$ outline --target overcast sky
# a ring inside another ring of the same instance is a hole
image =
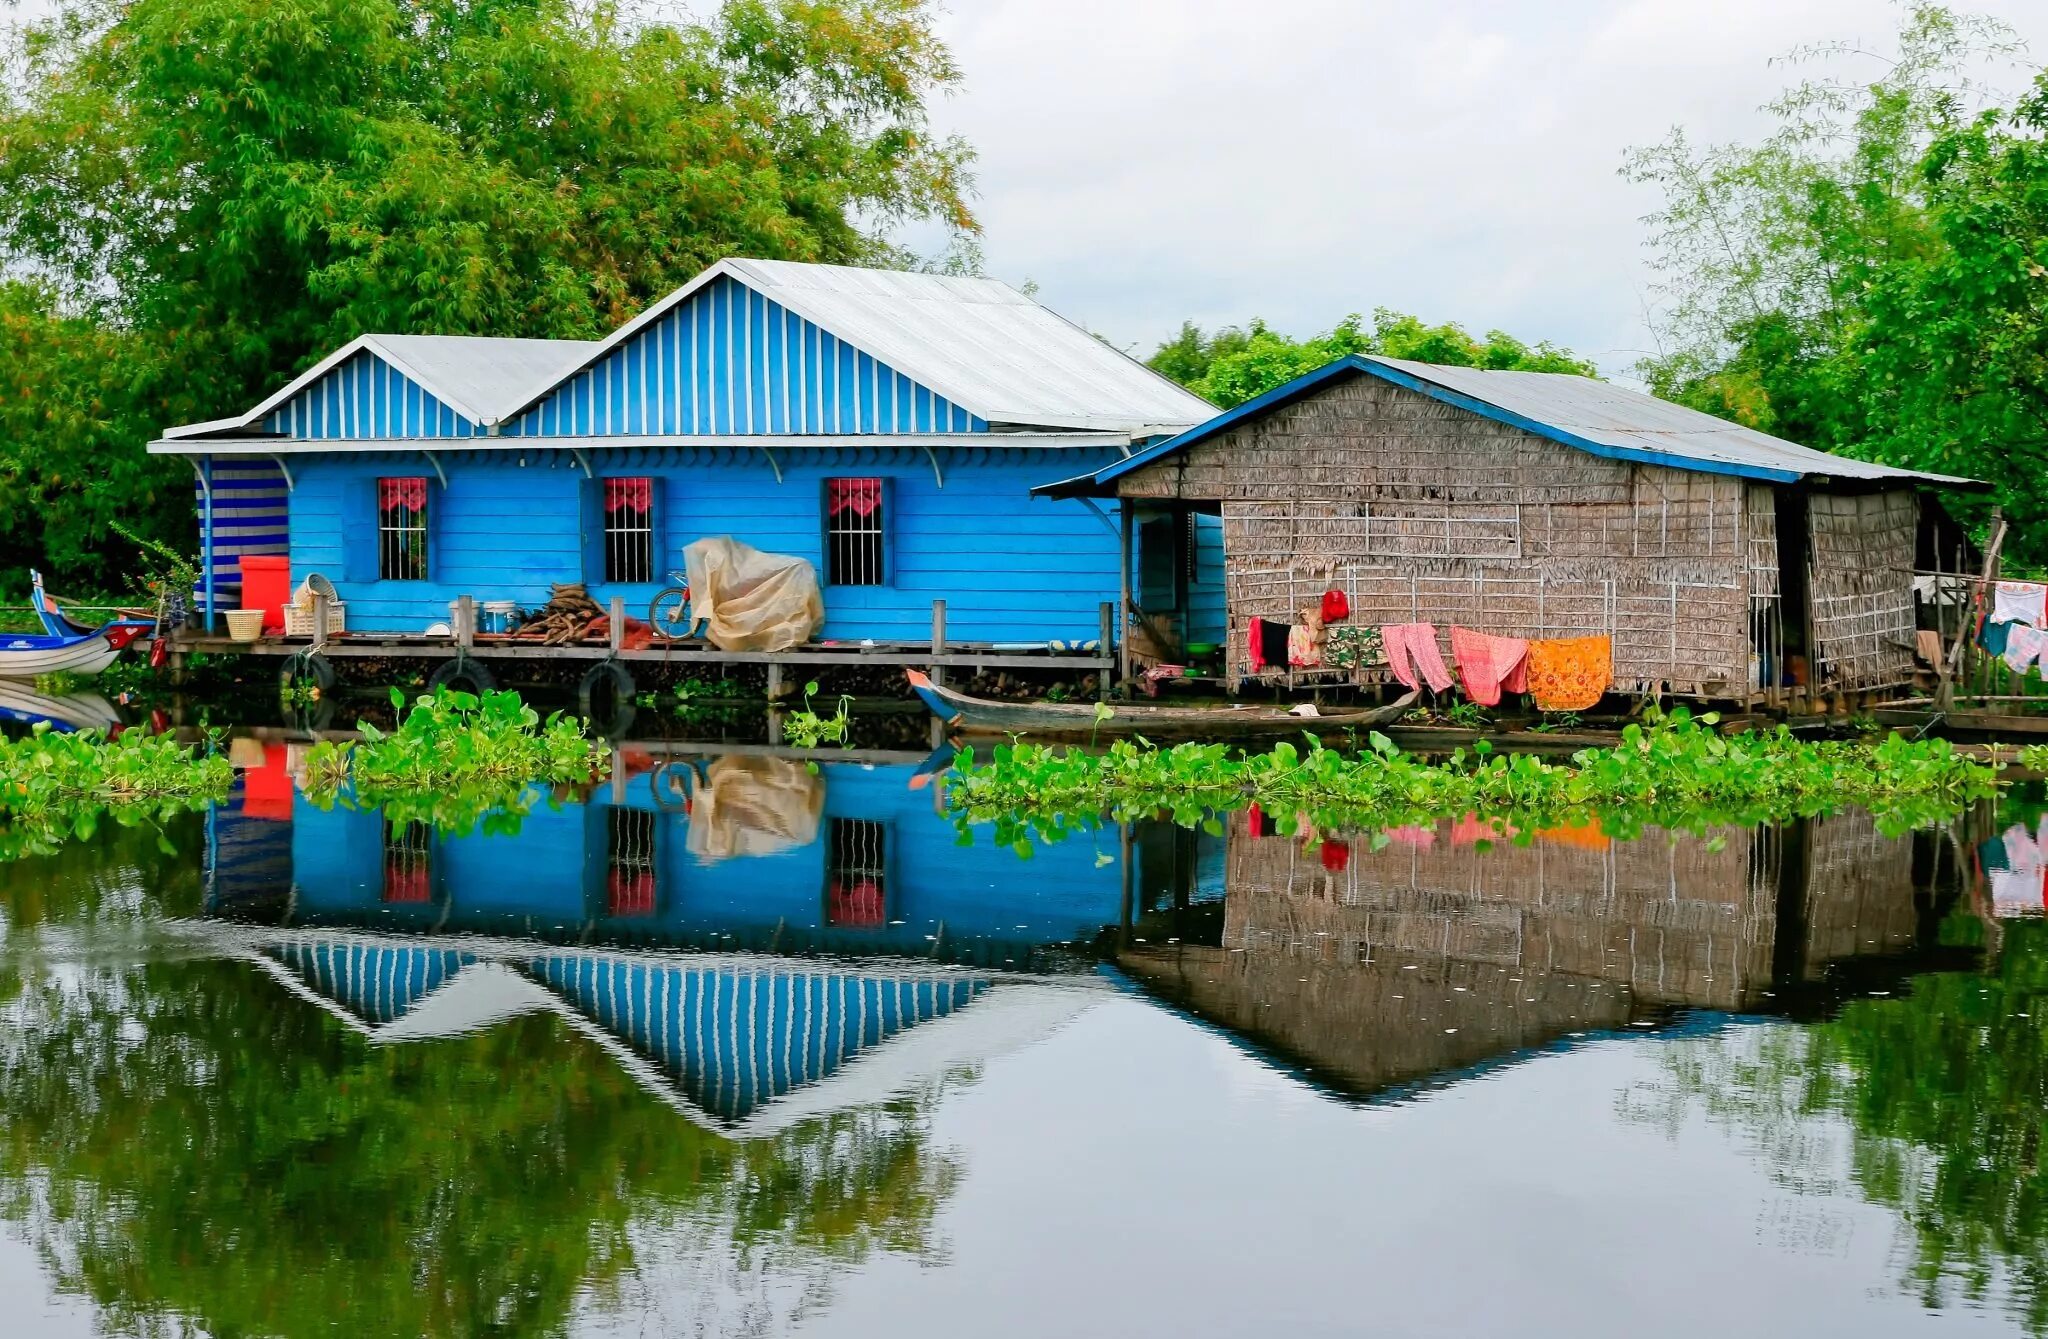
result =
[[[1302,335],[1378,305],[1564,344],[1622,372],[1648,343],[1641,218],[1658,196],[1615,175],[1624,150],[1683,124],[1696,140],[1755,138],[1766,126],[1758,106],[1802,74],[1770,62],[1799,44],[1853,38],[1889,51],[1900,10],[1883,0],[1586,0],[1547,4],[1334,0],[952,0],[942,27],[964,71],[963,86],[934,110],[940,126],[975,145],[988,271],[1011,282],[1036,281],[1042,301],[1142,355],[1189,317],[1207,326],[1258,317]],[[1999,16],[2021,30],[2035,59],[2048,59],[2048,2],[1965,1],[1960,7]]]

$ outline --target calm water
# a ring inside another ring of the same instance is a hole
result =
[[[629,750],[627,779],[453,836],[405,816],[316,808],[292,790],[287,749],[243,749],[251,768],[231,804],[159,830],[112,827],[0,871],[0,1287],[7,1333],[841,1335],[1879,1335],[2048,1333],[2048,1192],[2040,1146],[2048,1084],[2048,932],[2031,811],[2012,800],[1949,831],[1886,835],[1857,813],[1765,829],[1614,840],[1581,828],[1500,838],[1477,821],[1320,843],[1237,819],[1218,834],[1114,829],[1023,853],[959,836],[914,764],[804,766],[743,754],[660,762]]]

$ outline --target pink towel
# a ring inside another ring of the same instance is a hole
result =
[[[1383,625],[1382,638],[1390,670],[1405,687],[1416,688],[1419,679],[1427,682],[1432,692],[1441,693],[1455,682],[1442,657],[1434,625],[1427,623]]]
[[[1525,692],[1526,664],[1529,645],[1527,640],[1494,636],[1453,625],[1450,635],[1454,659],[1466,694],[1476,703],[1490,707],[1499,705],[1503,688],[1510,692]]]

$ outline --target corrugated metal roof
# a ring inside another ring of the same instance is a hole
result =
[[[550,384],[579,364],[597,345],[596,341],[421,335],[379,335],[369,336],[370,344],[395,366],[462,413],[473,412],[479,424],[493,424],[523,405],[537,385]]]
[[[1700,472],[1728,474],[1788,483],[1810,478],[1927,483],[1965,489],[1989,487],[1977,480],[1890,467],[1818,451],[1624,387],[1570,374],[1484,370],[1351,354],[1091,475],[1040,486],[1035,492],[1058,496],[1087,495],[1128,473],[1313,392],[1336,377],[1366,374],[1393,381],[1439,400],[1601,456]]]
[[[990,422],[1093,429],[1184,428],[1211,418],[1215,407],[1001,281],[775,261],[737,260],[731,262],[736,277]]]
[[[595,347],[557,380],[566,380],[722,276],[731,277],[991,424],[1140,433],[1179,431],[1212,417],[1215,407],[1000,281],[819,264],[734,258],[721,261],[645,310]],[[523,409],[555,388],[552,383],[534,386]]]
[[[1718,465],[1776,472],[1798,477],[1814,475],[1863,480],[1897,479],[1965,485],[1976,481],[1891,467],[1815,450],[1648,394],[1587,377],[1565,374],[1443,366],[1390,358],[1370,358],[1372,362],[1542,424],[1618,450],[1637,450],[1680,459],[1666,462],[1681,467]]]
[[[264,419],[360,351],[377,356],[477,426],[489,426],[527,402],[536,386],[551,384],[583,361],[598,342],[590,341],[457,336],[367,334],[356,338],[308,369],[244,415],[166,429],[162,441],[187,440],[239,433],[260,425]]]

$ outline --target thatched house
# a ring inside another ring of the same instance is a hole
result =
[[[1221,515],[1229,649],[1224,673],[1234,691],[1249,677],[1244,635],[1250,618],[1287,621],[1332,586],[1347,593],[1353,620],[1375,623],[1427,622],[1531,639],[1607,634],[1613,638],[1613,689],[1749,701],[1795,684],[1815,692],[1872,689],[1907,681],[1914,667],[1914,569],[1955,563],[1960,542],[1927,490],[1983,488],[1975,481],[1902,470],[1822,453],[1610,383],[1570,375],[1482,370],[1351,355],[1097,472],[1036,489],[1047,496],[1118,498],[1124,505],[1126,627],[1146,627],[1146,612],[1131,596],[1131,534],[1153,516]],[[1280,671],[1287,682],[1380,681],[1385,671]],[[1126,639],[1139,653],[1173,654],[1169,637]]]

